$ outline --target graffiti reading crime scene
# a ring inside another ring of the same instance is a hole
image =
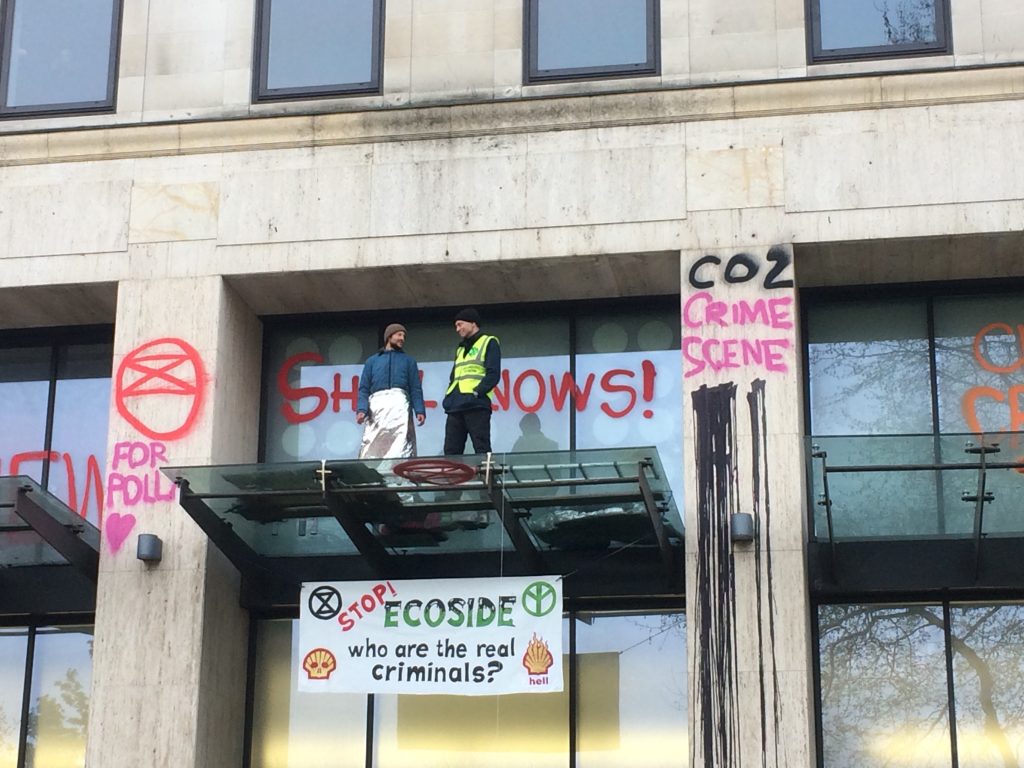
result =
[[[685,299],[682,310],[683,331],[682,350],[685,364],[684,377],[689,378],[709,369],[713,372],[729,369],[748,369],[771,373],[786,373],[791,365],[789,359],[793,353],[794,306],[792,292],[793,280],[781,276],[791,264],[790,254],[783,247],[773,247],[768,251],[763,263],[748,253],[735,254],[722,266],[724,260],[711,254],[695,260],[688,273],[689,284],[698,290]],[[725,298],[717,289],[719,278],[727,286],[740,285],[756,279],[761,274],[765,275],[760,286],[766,291],[779,292],[784,295],[752,298]]]

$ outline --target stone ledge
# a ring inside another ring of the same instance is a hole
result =
[[[83,129],[0,134],[0,167],[25,165],[403,141],[410,141],[705,121],[1012,100],[1024,98],[1024,65],[800,80],[542,98],[445,106],[411,107],[352,112],[131,125]]]

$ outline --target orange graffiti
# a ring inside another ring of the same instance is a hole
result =
[[[973,351],[975,359],[982,368],[991,372],[1003,374],[1012,373],[1024,366],[1024,325],[1018,325],[1015,329],[1007,323],[993,322],[983,327],[975,336],[973,342]],[[1018,359],[1010,365],[1001,366],[994,363],[985,356],[982,346],[985,339],[993,330],[1000,330],[1009,335],[1016,334],[1018,347]]]

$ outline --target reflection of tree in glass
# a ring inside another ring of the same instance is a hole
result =
[[[881,14],[887,40],[891,44],[918,43],[935,41],[934,20],[934,0],[897,0],[895,10],[891,9],[889,0],[882,0],[881,4],[876,4],[876,8]]]
[[[812,430],[832,466],[976,461],[963,453],[963,438],[943,440],[941,446],[922,438],[885,438],[868,436],[926,434],[933,431],[928,343],[897,323],[894,328],[874,327],[874,318],[861,325],[827,329],[834,338],[816,343],[813,325],[809,352],[812,400]],[[970,532],[974,510],[960,501],[961,490],[973,491],[977,482],[973,475],[892,472],[829,476],[837,536],[937,534]],[[1008,423],[1007,393],[1013,377],[987,370],[976,360],[973,335],[938,336],[934,343],[941,433],[964,433],[970,425],[963,413],[968,409],[982,428],[1001,429]],[[1021,478],[1007,471],[989,475],[988,485],[1000,502],[986,511],[986,531],[1020,530],[1019,520],[1006,518],[1015,511],[1003,507]],[[998,460],[1013,460],[1024,444],[1018,436],[989,435],[986,442],[999,441],[1004,449]],[[1005,365],[1004,337],[994,334],[985,338],[982,355]],[[816,532],[824,536],[824,509],[816,508]],[[988,397],[964,397],[974,388],[987,388]],[[856,435],[854,440],[827,439],[820,435]],[[873,318],[885,307],[864,308],[864,314]],[[821,494],[820,472],[815,473],[815,494]],[[834,339],[846,331],[853,339]],[[888,334],[907,338],[871,338]],[[858,319],[852,313],[847,322]]]
[[[865,768],[890,764],[894,743],[917,751],[916,765],[949,765],[949,749],[923,749],[922,744],[943,745],[949,743],[942,609],[938,606],[822,606],[819,612],[823,747],[826,765]],[[1024,744],[1012,745],[1024,726],[1024,679],[1019,672],[1024,662],[1024,606],[984,606],[953,609],[952,643],[961,765],[969,755],[978,761],[971,764],[1007,768],[1020,768],[1019,753]],[[980,725],[981,741],[964,738],[973,725]]]
[[[658,704],[665,704],[675,710],[685,714],[687,710],[687,693],[685,679],[670,673],[673,668],[685,668],[686,661],[684,656],[677,654],[680,646],[685,647],[686,624],[684,613],[646,615],[630,621],[637,628],[636,633],[641,635],[644,631],[648,635],[620,650],[620,656],[634,649],[641,647],[667,653],[666,673],[661,679],[666,689],[668,700]]]
[[[930,398],[927,378],[929,367],[926,342],[921,338],[860,341],[838,341],[812,344],[809,350],[814,411],[815,433],[822,433],[822,423],[829,434],[880,434],[919,433],[930,426]]]
[[[16,744],[17,734],[14,729],[11,719],[4,709],[0,706],[0,753],[6,750],[11,750],[16,749]]]
[[[88,693],[80,681],[77,668],[69,668],[63,678],[55,683],[59,695],[41,694],[29,712],[28,718],[26,752],[27,756],[26,765],[33,765],[37,747],[45,745],[46,749],[62,755],[69,754],[83,754],[88,723],[89,707]]]
[[[822,726],[825,765],[861,768],[887,765],[890,761],[879,745],[890,739],[906,734],[913,738],[916,746],[934,734],[947,737],[948,728],[942,633],[921,616],[940,610],[934,607],[914,606],[895,608],[879,608],[871,606],[824,606],[819,610]],[[949,765],[947,759],[936,763],[921,761],[919,765]]]
[[[975,766],[990,765],[1005,768],[1020,768],[1024,759],[1024,675],[1020,674],[1024,666],[1024,604],[952,607],[952,641],[958,729],[962,733],[965,728],[980,727],[982,742],[973,744],[961,738],[961,765],[965,764],[965,752],[969,752]]]

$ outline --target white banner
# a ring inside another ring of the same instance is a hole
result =
[[[562,691],[562,593],[560,576],[357,582],[314,582],[302,584],[299,635],[299,690],[305,692],[331,692],[483,695]]]

